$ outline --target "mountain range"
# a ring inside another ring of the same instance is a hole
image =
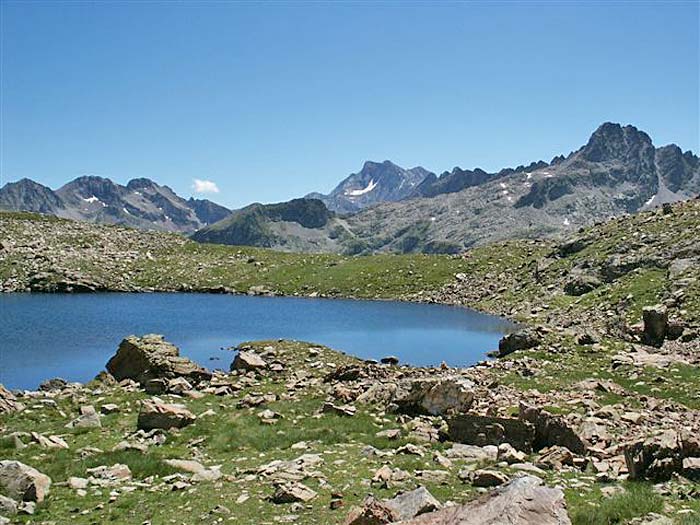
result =
[[[0,208],[35,211],[81,220],[126,224],[138,227],[191,233],[196,241],[238,245],[254,245],[290,251],[342,252],[352,254],[382,252],[456,253],[474,245],[504,239],[556,236],[602,220],[693,197],[700,192],[700,159],[690,151],[683,152],[676,144],[655,148],[649,135],[632,126],[605,122],[592,134],[586,144],[568,155],[490,173],[481,169],[454,169],[438,175],[420,167],[405,169],[391,162],[366,162],[360,171],[349,175],[328,194],[312,193],[305,197],[277,204],[252,204],[235,212],[206,200],[182,199],[166,186],[160,186],[147,179],[134,179],[124,187],[99,177],[81,177],[55,191],[26,179],[0,188]]]
[[[106,178],[95,176],[84,176],[75,179],[55,191],[29,179],[7,184],[0,190],[0,209],[38,212],[76,220],[112,224],[121,224],[146,229],[190,233],[209,224],[222,220],[231,213],[229,209],[204,199],[183,199],[167,186],[161,186],[149,179],[141,178],[130,180],[125,187]]]

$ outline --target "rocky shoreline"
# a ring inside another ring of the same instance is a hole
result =
[[[654,212],[610,221],[559,245],[534,241],[517,241],[476,249],[458,257],[413,260],[401,271],[427,279],[429,265],[445,264],[434,286],[411,291],[412,282],[387,291],[355,293],[332,272],[347,261],[325,257],[314,289],[291,278],[275,286],[267,277],[288,265],[261,252],[225,251],[234,286],[193,278],[191,288],[216,293],[248,293],[396,299],[461,305],[508,317],[530,327],[503,338],[496,359],[468,368],[419,368],[361,361],[310,343],[275,341],[242,345],[229,371],[210,373],[176,355],[178,350],[159,337],[126,339],[104,373],[88,385],[48,383],[39,392],[0,392],[0,428],[8,463],[0,468],[0,479],[21,479],[33,489],[11,499],[29,500],[5,508],[20,510],[19,522],[65,515],[77,505],[88,523],[115,511],[123,522],[168,522],[158,509],[163,501],[177,502],[187,514],[208,521],[374,524],[484,522],[488,512],[515,516],[513,523],[697,523],[700,518],[700,409],[700,247],[700,203],[693,201]],[[173,281],[153,282],[148,266],[94,268],[88,263],[131,241],[128,229],[106,229],[125,236],[113,244],[99,240],[95,257],[78,256],[92,246],[59,257],[14,235],[3,241],[0,262],[3,290],[26,288],[32,276],[57,263],[76,272],[64,284],[51,273],[35,291],[90,291],[113,286],[117,274],[143,292],[169,287]],[[42,501],[46,483],[29,469],[56,455],[70,461],[73,477],[54,479],[51,496]],[[123,258],[166,265],[167,258],[147,243]],[[229,499],[224,503],[212,499],[206,486],[212,484]],[[222,255],[198,265],[206,276]],[[385,275],[372,267],[362,277],[368,282]],[[83,235],[88,226],[56,222]],[[51,222],[11,227],[37,231]],[[119,363],[140,363],[140,370],[126,370]],[[146,502],[142,512],[132,508],[135,501]],[[463,521],[470,516],[482,516],[484,521]],[[329,287],[324,282],[329,275],[337,281]],[[524,510],[534,500],[538,511]],[[11,271],[1,270],[10,259]]]

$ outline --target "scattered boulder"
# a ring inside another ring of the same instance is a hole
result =
[[[18,461],[6,460],[0,461],[0,485],[4,494],[18,501],[29,501],[42,502],[49,491],[51,480],[49,477],[35,469]]]
[[[558,470],[565,466],[574,466],[574,456],[568,448],[560,446],[554,446],[543,449],[535,462],[538,467]]]
[[[322,406],[321,413],[328,413],[343,416],[351,417],[355,415],[357,410],[355,406],[349,405],[336,405],[332,403],[327,402]]]
[[[235,370],[250,371],[257,371],[266,369],[267,365],[265,361],[256,353],[251,351],[240,350],[231,365],[231,371]]]
[[[571,525],[567,512],[563,492],[559,489],[544,487],[540,479],[532,476],[524,476],[513,480],[483,497],[465,504],[449,507],[402,522],[401,525],[473,525],[496,524],[529,525]]]
[[[535,437],[535,428],[530,422],[517,418],[503,418],[466,414],[454,416],[448,420],[448,436],[454,442],[480,446],[489,445],[500,445],[504,443],[508,443],[519,451],[531,452]]]
[[[560,244],[558,248],[558,252],[560,256],[565,257],[579,252],[586,248],[591,241],[584,237],[575,237]]]
[[[505,335],[499,342],[497,357],[503,357],[516,351],[529,349],[537,346],[541,343],[542,339],[538,332],[535,329],[528,328]]]
[[[392,499],[382,502],[388,507],[394,510],[397,515],[399,520],[407,520],[422,514],[440,509],[443,505],[424,487],[422,486],[414,490],[400,494]]]
[[[74,420],[67,425],[70,428],[101,428],[101,423],[99,415],[93,406],[80,406],[80,415]]]
[[[179,404],[167,404],[154,399],[143,401],[139,412],[137,424],[138,428],[143,430],[181,428],[193,423],[196,417],[183,405]]]
[[[464,412],[470,408],[474,399],[474,384],[470,381],[459,376],[431,378],[422,378],[405,381],[399,384],[393,402],[398,406],[398,411],[411,414],[420,414],[441,415]]]
[[[109,373],[118,381],[129,379],[135,380],[143,386],[150,380],[158,378],[167,379],[182,377],[196,381],[211,379],[211,373],[190,360],[179,355],[179,349],[174,345],[164,340],[162,335],[149,334],[142,337],[132,336],[125,338],[120,344],[116,354],[109,361],[106,366]]]
[[[197,461],[192,460],[170,459],[165,459],[164,463],[176,469],[191,473],[192,475],[192,479],[196,481],[214,481],[221,478],[222,474],[218,467],[207,468]]]
[[[471,482],[474,487],[493,487],[502,485],[508,482],[508,477],[499,471],[486,469],[480,469],[473,472],[471,476]]]
[[[271,501],[278,504],[292,503],[299,502],[305,503],[314,499],[317,495],[317,493],[305,485],[299,482],[291,482],[287,483],[282,483],[277,486],[271,498]]]

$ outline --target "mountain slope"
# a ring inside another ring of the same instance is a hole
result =
[[[373,205],[384,202],[398,201],[410,196],[426,177],[435,175],[421,167],[405,169],[387,160],[381,163],[367,161],[360,172],[352,174],[342,181],[332,192],[327,195],[316,193],[309,194],[306,198],[315,198],[323,201],[330,210],[342,213],[352,213]]]
[[[28,211],[50,214],[55,214],[62,206],[61,199],[49,188],[33,181],[25,178],[17,182],[6,184],[0,191],[0,209]]]
[[[193,239],[200,242],[235,245],[247,245],[278,249],[285,251],[320,251],[329,252],[342,251],[342,234],[346,231],[342,221],[318,199],[295,199],[288,202],[264,205],[256,203],[231,213],[228,217],[217,223],[199,230],[192,235]]]
[[[100,223],[127,225],[140,228],[189,233],[227,216],[231,211],[208,200],[183,199],[167,186],[161,186],[146,178],[133,179],[125,186],[119,185],[106,178],[94,176],[83,176],[70,182],[55,191],[27,179],[5,185],[0,191],[0,208],[15,211],[32,211],[50,214],[65,218]]]
[[[367,163],[361,172],[343,181],[324,202],[341,209],[363,205],[359,212],[330,220],[331,225],[300,232],[271,216],[257,217],[256,228],[260,231],[275,230],[273,243],[263,234],[248,240],[238,234],[227,236],[224,228],[211,227],[219,232],[216,242],[274,247],[307,251],[333,251],[353,254],[358,253],[391,252],[456,253],[468,247],[503,239],[555,237],[602,220],[689,198],[700,192],[700,160],[691,152],[683,152],[674,144],[655,149],[649,136],[633,126],[605,123],[594,132],[584,146],[567,156],[557,156],[549,163],[540,161],[495,173],[457,168],[438,177],[427,172],[408,194],[393,193],[394,201],[380,200],[381,174],[393,181],[406,180],[404,170],[388,162],[381,164]],[[314,238],[312,243],[300,241],[306,234]],[[369,195],[375,200],[370,206]]]

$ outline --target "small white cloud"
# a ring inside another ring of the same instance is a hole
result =
[[[195,179],[192,188],[197,193],[219,193],[219,189],[216,184],[212,181],[206,180]]]

